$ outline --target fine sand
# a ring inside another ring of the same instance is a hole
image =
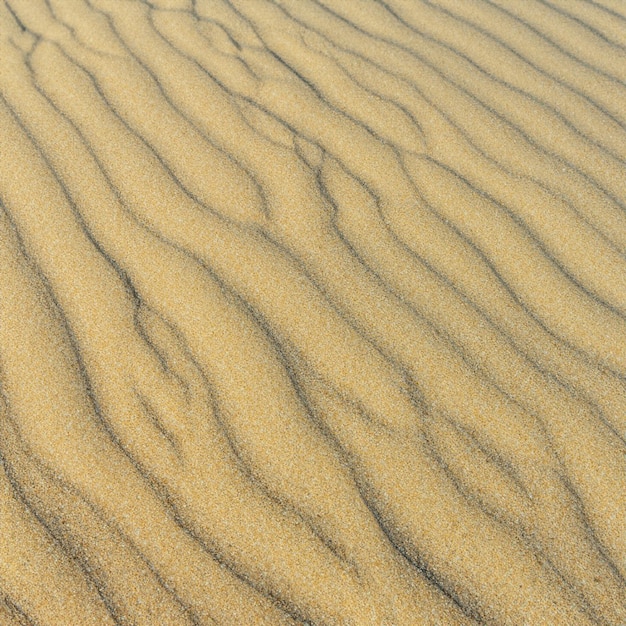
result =
[[[626,1],[616,0],[0,0],[0,625],[61,626],[279,625],[340,626],[549,626],[626,625]]]

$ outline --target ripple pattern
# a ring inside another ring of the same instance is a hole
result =
[[[617,0],[0,0],[0,624],[48,626],[168,625],[451,626],[461,625],[568,626],[626,625],[626,4]]]

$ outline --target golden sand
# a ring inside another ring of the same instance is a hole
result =
[[[626,1],[613,0],[0,0],[0,625],[73,626],[266,625],[365,626],[478,625],[544,626],[626,625]]]

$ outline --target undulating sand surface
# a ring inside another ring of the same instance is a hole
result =
[[[0,625],[73,626],[267,625],[364,626],[478,625],[545,626],[626,625],[626,1],[616,0],[0,0]]]

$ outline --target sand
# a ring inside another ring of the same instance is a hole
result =
[[[626,625],[626,4],[621,0],[1,0],[0,5],[0,625],[73,626],[257,625],[378,626],[462,625],[569,626]]]

